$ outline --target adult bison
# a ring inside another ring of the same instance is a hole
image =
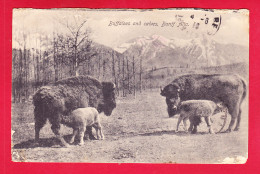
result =
[[[168,108],[168,113],[170,117],[174,116],[177,112],[178,105],[181,101],[192,100],[201,100],[199,99],[211,100],[215,102],[222,102],[227,107],[230,114],[232,118],[227,131],[228,132],[232,131],[232,128],[237,118],[237,123],[234,130],[239,130],[240,123],[241,117],[241,104],[245,98],[247,89],[246,88],[246,83],[242,78],[237,75],[231,74],[215,74],[211,75],[195,74],[190,75],[184,75],[177,78],[168,85],[161,91],[161,95],[166,97],[166,101]],[[198,120],[196,124],[199,124]]]
[[[67,115],[73,110],[78,108],[93,107],[97,109],[99,113],[104,112],[104,114],[108,116],[111,115],[112,111],[116,106],[115,97],[115,85],[110,82],[100,82],[96,79],[92,78],[88,76],[80,76],[76,77],[73,77],[61,80],[47,86],[41,87],[35,94],[33,98],[33,103],[35,107],[34,111],[35,121],[35,142],[37,143],[39,140],[39,136],[40,130],[45,124],[48,118],[51,125],[51,128],[53,132],[60,141],[62,146],[68,146],[60,133],[60,124],[65,121],[66,121],[65,116],[63,119],[63,115]]]

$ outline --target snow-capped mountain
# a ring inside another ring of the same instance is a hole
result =
[[[190,67],[213,66],[232,64],[242,62],[248,62],[249,55],[248,54],[248,48],[240,45],[232,44],[222,44],[218,43],[207,36],[203,36],[199,38],[195,38],[187,40],[174,38],[170,39],[157,35],[155,35],[148,37],[139,37],[128,41],[122,44],[114,49],[124,54],[124,55],[128,57],[142,58],[145,67],[170,67],[181,67],[179,66],[185,67],[189,66]]]

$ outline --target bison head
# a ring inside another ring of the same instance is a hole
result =
[[[103,101],[102,103],[98,105],[98,111],[101,112],[99,113],[104,112],[105,115],[109,116],[111,115],[114,108],[116,108],[115,93],[115,84],[111,82],[102,82],[102,89],[103,97]]]
[[[168,107],[167,109],[169,117],[171,117],[177,114],[178,105],[180,104],[180,96],[179,98],[180,89],[178,85],[172,84],[170,84],[165,87],[164,87],[163,91],[161,88],[161,95],[165,97],[166,97],[166,103]]]

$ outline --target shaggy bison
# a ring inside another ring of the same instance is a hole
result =
[[[228,128],[226,132],[231,132],[235,121],[237,120],[236,126],[235,130],[239,130],[240,123],[241,117],[241,104],[245,98],[247,89],[246,88],[246,83],[242,78],[237,75],[231,74],[215,74],[211,75],[195,74],[190,75],[184,75],[179,77],[174,80],[168,85],[164,87],[161,91],[161,95],[166,97],[166,101],[168,108],[168,113],[170,117],[174,116],[177,111],[178,102],[189,100],[211,100],[217,103],[222,102],[227,107],[230,114],[232,118]],[[194,124],[199,124],[199,120]]]
[[[193,124],[192,120],[188,130],[187,129],[186,123],[187,119],[193,120],[194,118],[192,117],[204,117],[206,122],[209,129],[209,133],[214,133],[213,129],[211,127],[211,117],[212,115],[222,111],[223,110],[225,110],[223,104],[221,103],[216,103],[212,101],[208,100],[188,100],[180,103],[180,104],[178,107],[178,111],[180,115],[178,121],[176,131],[178,133],[179,125],[183,119],[184,127],[185,131],[191,131],[193,132],[191,133],[196,133],[197,131],[197,125],[193,125]]]
[[[39,140],[39,134],[40,130],[45,124],[48,118],[50,122],[52,131],[61,142],[61,145],[68,146],[60,133],[60,126],[63,115],[68,115],[74,110],[78,108],[93,107],[97,109],[99,113],[104,112],[105,115],[110,116],[113,110],[116,106],[115,95],[115,85],[110,82],[100,82],[96,79],[86,76],[80,76],[76,77],[73,77],[58,81],[54,83],[47,86],[41,87],[35,94],[33,98],[33,103],[35,107],[34,111],[35,119],[35,142],[37,143]]]

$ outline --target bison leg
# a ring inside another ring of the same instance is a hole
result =
[[[211,117],[209,116],[210,117],[205,117],[205,121],[209,129],[209,133],[214,134],[214,132],[211,126]]]
[[[99,128],[97,127],[95,127],[96,131],[97,139],[100,140],[101,138],[101,136],[99,132]]]
[[[79,135],[80,141],[79,145],[82,146],[80,145],[84,145],[84,135],[86,128],[84,125],[83,127],[79,129]]]
[[[100,138],[98,125],[96,124],[94,124],[93,127],[95,128],[96,132],[97,139],[99,140]]]
[[[40,135],[40,131],[41,129],[45,124],[47,120],[47,119],[46,115],[41,107],[37,106],[35,106],[34,113],[35,123],[34,127],[35,125],[35,143],[37,144],[39,143]]]
[[[85,139],[96,140],[96,139],[92,132],[92,126],[87,126],[86,129],[85,135]]]
[[[189,117],[184,118],[183,122],[185,131],[188,132],[187,126],[187,122],[188,118]]]
[[[192,132],[194,125],[194,123],[192,117],[189,118],[190,124],[190,125],[188,129],[188,132]]]
[[[234,131],[238,131],[240,126],[241,117],[241,113],[242,111],[240,107],[237,119],[236,127],[235,127]]]
[[[184,118],[184,115],[182,114],[180,114],[179,118],[177,123],[176,132],[178,132],[179,126],[179,125]]]
[[[52,125],[51,129],[52,129],[53,132],[59,140],[61,142],[61,146],[68,147],[69,147],[69,146],[64,139],[60,133],[60,127],[57,127]]]
[[[73,129],[73,134],[70,141],[70,144],[74,143],[75,139],[76,134],[77,136],[78,130],[79,129]]]
[[[99,129],[100,130],[101,140],[104,140],[105,138],[105,137],[103,133],[101,125]]]
[[[39,141],[39,136],[41,128],[44,126],[47,120],[47,118],[39,118],[41,119],[36,119],[35,124],[35,143],[38,143]]]
[[[188,132],[192,132],[194,126],[193,123],[190,123],[190,127],[188,128]]]
[[[190,119],[190,124],[191,122],[190,128],[189,128],[192,134],[198,133],[197,132],[197,127],[201,122],[201,117],[195,116],[191,116]]]
[[[229,110],[230,115],[231,113],[231,120],[229,126],[229,128],[225,131],[227,132],[231,132],[234,124],[237,118],[238,118],[239,112],[239,108],[237,104],[236,106],[228,108]],[[240,120],[239,121],[240,123]]]
[[[49,119],[49,120],[52,126],[51,127],[52,130],[55,135],[59,140],[61,144],[61,146],[69,147],[69,144],[65,141],[60,133],[60,120],[59,116],[55,114],[56,115],[51,115],[54,117],[50,118]]]
[[[96,130],[97,138],[102,140],[105,139],[102,129],[102,127],[100,123],[98,123],[95,125],[94,126]]]
[[[191,133],[194,134],[198,133],[197,132],[197,125],[194,125],[194,127]]]

